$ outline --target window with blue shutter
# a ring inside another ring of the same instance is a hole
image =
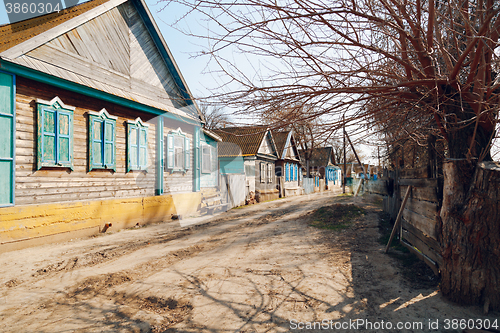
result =
[[[43,167],[61,167],[73,169],[73,113],[75,108],[64,104],[57,96],[50,101],[37,100],[38,128],[37,171]]]
[[[298,167],[295,163],[294,168],[294,181],[297,181],[298,179]]]
[[[127,121],[127,172],[132,170],[136,170],[147,171],[148,165],[148,153],[147,149],[148,141],[148,124],[143,123],[141,119],[138,118],[134,121]]]
[[[285,179],[286,177],[285,181],[290,181],[290,168],[289,163],[286,163],[285,166],[285,176],[286,174]]]
[[[180,171],[185,172],[191,168],[191,155],[190,151],[191,147],[190,144],[190,140],[180,128],[175,131],[170,132],[166,137],[165,151],[165,155],[167,162],[165,165],[165,169],[169,170],[172,172]]]
[[[108,169],[116,171],[116,123],[117,117],[109,115],[106,109],[102,109],[99,113],[89,111],[89,171],[96,169]]]

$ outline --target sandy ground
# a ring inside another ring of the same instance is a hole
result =
[[[107,234],[95,237],[0,254],[0,332],[287,332],[317,326],[307,332],[331,331],[352,332],[372,326],[368,331],[396,332],[398,323],[406,325],[408,332],[430,331],[435,332],[461,331],[445,320],[455,319],[500,320],[499,313],[483,314],[480,308],[459,306],[444,300],[437,288],[409,282],[401,273],[402,268],[394,258],[383,253],[384,246],[377,242],[379,234],[377,213],[380,209],[380,202],[370,197],[355,198],[318,194],[274,201],[227,212],[186,227],[191,221],[172,222]],[[354,203],[365,208],[366,214],[358,219],[347,229],[331,231],[312,228],[305,214],[317,208],[334,203]],[[429,319],[435,327],[437,319],[438,329],[429,329]]]

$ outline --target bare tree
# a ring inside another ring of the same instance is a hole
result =
[[[207,103],[201,103],[200,106],[200,110],[204,118],[205,122],[205,127],[208,129],[215,129],[232,126],[229,115],[225,113],[223,107],[217,105],[213,106]]]
[[[408,137],[417,142],[434,135],[444,142],[444,192],[442,198],[440,239],[444,264],[441,268],[443,294],[462,303],[488,303],[495,308],[500,308],[500,257],[496,244],[500,244],[498,192],[490,182],[498,177],[478,167],[479,162],[490,159],[490,149],[497,117],[500,78],[497,74],[498,60],[495,53],[500,33],[499,3],[492,0],[342,0],[333,2],[324,0],[285,0],[281,2],[262,0],[230,2],[215,0],[170,0],[185,4],[190,11],[198,11],[219,24],[206,35],[210,40],[210,49],[205,51],[220,67],[220,72],[228,77],[229,89],[217,96],[221,101],[239,106],[243,113],[259,117],[270,108],[315,105],[306,113],[297,113],[292,117],[294,122],[321,118],[323,128],[335,129],[342,125],[342,115],[349,125],[355,124],[359,133],[384,133],[389,143]],[[233,47],[261,62],[253,67],[261,70],[251,74],[224,56],[226,47]]]

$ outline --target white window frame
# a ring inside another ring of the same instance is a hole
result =
[[[268,183],[272,183],[273,181],[273,164],[268,164],[267,167],[267,179],[268,177],[267,181]]]
[[[202,144],[201,151],[202,149],[202,156],[201,161],[202,173],[211,173],[212,171],[212,154],[213,156],[212,148],[210,145],[206,144]],[[208,165],[208,170],[206,167],[206,162]],[[208,154],[205,153],[205,150],[207,150]],[[208,162],[205,161],[209,160],[208,161]]]
[[[260,181],[261,183],[265,183],[266,181],[266,163],[264,162],[260,162]]]

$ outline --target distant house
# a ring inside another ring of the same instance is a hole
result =
[[[222,140],[222,146],[232,146],[235,151],[240,148],[243,159],[246,181],[246,192],[247,196],[254,192],[256,198],[258,202],[280,198],[275,175],[275,162],[277,159],[277,149],[270,130],[263,126],[249,126],[247,127],[236,127],[219,129],[214,131]],[[232,168],[226,158],[233,158],[222,153],[220,161],[222,170],[226,172]],[[239,168],[240,164],[237,158],[233,163],[234,168]],[[234,145],[227,145],[229,143]]]
[[[199,209],[203,191],[212,192],[217,190],[217,148],[218,136],[204,129],[200,112],[168,48],[143,0],[123,0],[117,1],[93,0],[61,11],[0,27],[0,210],[0,250],[96,233],[106,227],[119,228],[169,219],[174,214],[193,214]]]
[[[276,144],[278,155],[278,159],[275,163],[276,173],[281,197],[293,196],[302,194],[302,188],[300,185],[302,175],[300,158],[293,133],[293,131],[272,131],[272,135]]]
[[[340,187],[342,180],[342,171],[336,164],[335,158],[332,147],[322,147],[318,148],[315,148],[312,153],[309,162],[309,173],[318,178],[316,181],[316,187],[320,187],[320,191],[325,189],[330,190]],[[305,166],[306,164],[304,153],[300,151],[302,161]],[[320,184],[324,184],[324,188],[322,188]]]

